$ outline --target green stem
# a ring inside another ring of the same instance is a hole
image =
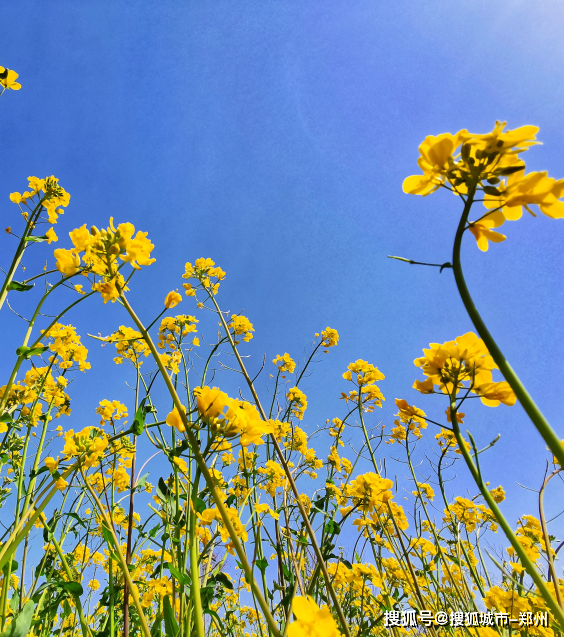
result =
[[[16,270],[20,263],[26,248],[28,244],[25,240],[29,232],[33,227],[42,209],[43,197],[37,205],[27,220],[26,227],[18,245],[15,255],[7,275],[0,291],[0,311],[8,293],[8,287],[12,280]]]
[[[221,495],[218,491],[199,447],[198,441],[191,428],[193,424],[189,422],[177,393],[154,344],[146,329],[131,307],[122,291],[120,297],[125,307],[148,345],[178,412],[186,429],[186,434],[196,462],[204,478],[222,519],[222,521],[228,532],[235,550],[241,562],[247,581],[251,586],[267,622],[276,637],[281,637],[280,632],[268,605],[256,583],[253,573],[245,552],[229,516]]]
[[[198,539],[196,535],[196,517],[194,513],[190,513],[190,565],[192,584],[192,600],[194,607],[194,617],[197,637],[205,637],[205,630],[201,597],[200,584],[200,569],[198,551]]]
[[[40,514],[40,519],[49,536],[49,540],[54,546],[67,576],[69,582],[73,582],[73,576],[69,566],[58,542],[50,531],[45,518],[44,514]],[[80,618],[82,632],[84,636],[93,636],[88,626],[84,614],[79,594],[73,594],[74,601]]]
[[[124,578],[134,602],[139,618],[142,632],[145,637],[151,637],[150,631],[144,611],[140,599],[138,589],[132,580],[126,560],[121,551],[119,541],[113,527],[112,512],[108,515],[104,510],[102,503],[88,482],[81,466],[80,469],[84,484],[89,492],[99,511],[100,515],[106,526],[112,536],[115,548],[115,553],[118,559]]]
[[[456,284],[465,307],[479,335],[484,342],[490,354],[526,412],[551,451],[556,457],[560,466],[564,468],[564,447],[561,441],[540,410],[499,348],[486,326],[474,304],[463,275],[461,263],[461,247],[463,235],[476,191],[476,186],[469,189],[468,195],[456,234],[453,250],[453,268]]]
[[[500,526],[506,535],[526,570],[533,580],[546,603],[554,615],[560,626],[564,626],[564,613],[552,595],[544,579],[537,569],[495,502],[483,480],[470,455],[460,431],[457,419],[457,412],[456,401],[452,398],[450,408],[451,420],[459,448],[472,475],[484,498]]]
[[[351,633],[340,603],[331,581],[329,574],[314,531],[310,523],[308,515],[300,498],[300,494],[289,467],[275,436],[271,434],[271,441],[294,494],[297,507],[304,522],[315,556],[320,566],[328,593],[331,598],[345,637],[351,637]],[[220,309],[213,295],[208,293],[220,318],[225,332],[257,407],[263,420],[268,422],[268,419],[257,394],[255,388],[242,359],[236,347],[222,311]],[[315,353],[320,345],[314,349]]]

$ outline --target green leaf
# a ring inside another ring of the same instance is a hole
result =
[[[161,477],[158,482],[156,490],[158,496],[161,500],[166,501],[170,496],[170,491],[163,478]]]
[[[71,512],[67,514],[67,518],[68,517],[75,519],[83,528],[87,528],[85,523],[84,522],[76,513],[72,512]]]
[[[163,600],[163,611],[165,627],[165,631],[166,637],[177,637],[178,631],[178,627],[170,601],[168,594]]]
[[[292,581],[292,576],[290,571],[286,565],[282,561],[282,568],[283,574],[286,580],[288,581]]]
[[[37,243],[42,242],[49,239],[48,238],[45,234],[44,236],[26,236],[24,239],[25,242],[32,242]]]
[[[103,537],[110,549],[111,556],[115,561],[119,561],[119,559],[114,551],[116,550],[115,543],[113,535],[109,529],[108,529],[104,523],[101,527]]]
[[[236,495],[232,494],[226,499],[225,504],[227,507],[231,507],[236,501],[237,499]]]
[[[146,473],[142,475],[138,480],[135,486],[136,489],[141,489],[145,486],[147,479],[149,475],[149,472]]]
[[[223,623],[222,623],[221,619],[217,613],[217,612],[209,608],[207,608],[203,610],[203,615],[207,614],[213,616],[217,621],[220,626],[223,627]]]
[[[11,573],[14,573],[18,568],[18,562],[14,560],[12,560],[10,564],[5,564],[2,570],[5,574],[9,569]]]
[[[6,412],[0,416],[0,422],[4,423],[8,423],[13,421],[12,416],[8,413]]]
[[[25,292],[31,290],[34,286],[34,284],[31,285],[15,281],[11,281],[7,288],[8,291],[12,291]]]
[[[268,561],[264,557],[257,560],[256,561],[256,565],[259,570],[263,573],[264,573],[268,565]]]
[[[170,572],[177,581],[181,584],[185,586],[190,586],[191,582],[190,577],[186,574],[181,572],[175,567],[169,563],[168,568]]]
[[[161,637],[162,633],[161,626],[163,618],[163,616],[161,612],[160,611],[157,615],[150,632],[151,637]]]
[[[326,532],[330,535],[334,535],[340,533],[341,529],[339,524],[332,520],[330,520],[326,523],[325,528]]]
[[[458,557],[455,556],[450,554],[446,554],[449,558],[451,560],[458,566],[460,566],[460,562],[458,558]]]
[[[32,356],[41,354],[48,350],[48,346],[39,346],[34,348],[30,348],[26,346],[21,346],[16,349],[16,354],[20,357],[22,357],[27,360]]]
[[[6,630],[1,633],[0,637],[25,637],[29,634],[35,606],[34,602],[30,600],[24,606],[21,611],[10,624]]]
[[[232,583],[225,573],[219,572],[214,577],[214,578],[216,582],[220,582],[224,587],[230,590],[233,590],[233,585]],[[257,560],[257,564],[258,566],[258,562]]]
[[[43,473],[47,472],[49,467],[43,466],[35,472],[33,471],[30,472],[29,477],[31,479],[36,477]]]
[[[68,592],[72,595],[81,596],[84,592],[81,584],[77,582],[71,581],[67,582],[65,581],[59,581],[54,584],[60,589]]]
[[[207,508],[206,504],[203,500],[196,496],[193,499],[193,505],[196,512],[201,514]]]
[[[19,587],[17,587],[14,592],[10,600],[9,605],[10,609],[14,612],[16,612],[18,608],[19,604],[20,596],[20,591]]]
[[[145,411],[143,403],[142,403],[137,410],[135,416],[133,423],[131,427],[131,431],[134,435],[138,436],[142,434],[145,426]]]

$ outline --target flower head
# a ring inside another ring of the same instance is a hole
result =
[[[15,71],[8,69],[4,67],[0,66],[0,86],[4,86],[4,89],[19,90],[22,85],[15,81],[19,76]]]

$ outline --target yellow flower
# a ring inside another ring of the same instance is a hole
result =
[[[14,71],[0,66],[0,85],[4,87],[4,89],[19,90],[22,85],[15,81],[19,75]]]
[[[503,403],[510,406],[515,403],[516,397],[508,384],[504,381],[497,383],[492,382],[492,370],[497,368],[484,343],[474,334],[470,332],[451,341],[442,344],[430,343],[430,349],[423,349],[424,356],[415,360],[414,364],[419,367],[428,378],[425,383],[415,383],[414,387],[423,393],[431,393],[433,385],[438,385],[441,391],[455,397],[460,390],[470,391],[480,397],[483,403],[493,407]]]
[[[164,303],[165,307],[168,309],[174,308],[177,305],[182,301],[181,295],[176,291],[172,291],[167,294]]]
[[[241,315],[232,314],[231,321],[228,326],[231,330],[232,328],[235,335],[243,335],[243,340],[249,342],[253,337],[252,333],[254,330],[253,326],[247,318]]]
[[[109,301],[115,302],[116,299],[119,298],[119,291],[116,284],[118,276],[115,276],[111,279],[106,281],[106,280],[93,284],[92,289],[100,292],[105,305]]]
[[[185,474],[188,472],[188,467],[186,461],[181,458],[177,457],[174,457],[173,460],[174,464],[178,467],[181,472]]]
[[[105,399],[99,402],[99,407],[96,409],[96,413],[102,417],[100,423],[102,426],[104,422],[116,421],[120,419],[128,416],[128,411],[125,405],[116,400],[112,401]]]
[[[476,393],[480,395],[481,399],[481,402],[488,406],[496,407],[501,403],[511,406],[515,404],[516,400],[516,395],[506,381],[502,381],[496,383],[492,382],[483,384],[476,388]]]
[[[192,341],[192,345],[199,347],[200,343],[199,338],[196,336],[195,336]]]
[[[59,457],[57,457],[56,461],[55,459],[51,457],[47,457],[44,461],[45,464],[51,473],[52,473],[57,470],[59,462]]]
[[[48,244],[58,241],[58,238],[53,228],[51,226],[47,232],[45,236]]]
[[[454,164],[453,153],[455,149],[459,144],[467,131],[461,131],[454,135],[447,133],[436,136],[428,136],[419,147],[420,157],[417,163],[424,173],[423,175],[416,175],[405,178],[403,185],[403,191],[409,194],[415,194],[425,196],[434,192],[445,182],[445,176]]]
[[[307,400],[306,396],[298,387],[294,387],[289,390],[287,394],[287,398],[291,406],[292,413],[295,417],[302,421],[304,413],[307,408]]]
[[[285,355],[277,355],[275,359],[272,360],[273,364],[277,366],[280,372],[284,372],[293,373],[295,368],[295,363],[288,353],[283,354]]]
[[[320,608],[311,597],[303,597],[299,596],[294,598],[292,605],[292,611],[297,619],[288,626],[288,637],[341,637],[335,621],[328,607],[324,606]]]
[[[432,378],[428,378],[424,381],[416,380],[414,383],[413,388],[417,390],[423,394],[432,394],[434,391],[434,384]]]
[[[497,211],[478,221],[469,224],[469,229],[476,239],[477,243],[479,249],[484,252],[488,250],[488,240],[498,244],[506,239],[506,236],[492,230],[492,228],[496,228],[502,225],[505,221],[505,217],[502,211]]]
[[[80,257],[75,249],[71,250],[60,248],[54,251],[54,255],[56,260],[56,268],[65,276],[71,276],[77,273],[80,263]]]
[[[209,421],[213,421],[218,418],[226,406],[231,402],[228,396],[218,388],[211,388],[206,386],[195,388],[194,393],[196,395],[197,407],[200,414],[203,418]]]
[[[166,424],[175,427],[179,433],[184,433],[186,430],[185,426],[178,410],[175,406],[172,412],[169,413],[166,419]],[[186,408],[182,405],[183,412],[186,413]]]
[[[503,488],[500,484],[500,486],[496,488],[491,490],[490,493],[492,497],[496,503],[500,503],[505,500],[505,493]]]
[[[322,340],[322,345],[326,347],[332,347],[337,345],[339,338],[337,330],[328,327],[321,332]]]
[[[59,490],[63,490],[68,486],[68,482],[61,477],[55,482],[55,487]]]
[[[96,591],[100,588],[100,584],[98,580],[94,579],[93,579],[89,581],[88,586],[92,591]]]

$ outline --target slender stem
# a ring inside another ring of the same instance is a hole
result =
[[[503,530],[526,570],[538,588],[540,593],[560,625],[564,627],[564,612],[552,595],[544,579],[537,569],[495,502],[483,480],[470,455],[460,431],[457,419],[457,411],[455,399],[451,399],[450,412],[453,428],[459,448],[474,479],[488,505],[500,526]]]
[[[474,304],[463,275],[461,263],[461,247],[463,235],[476,191],[476,186],[470,188],[456,234],[453,250],[453,268],[456,284],[465,307],[478,333],[501,372],[512,389],[531,420],[552,452],[556,457],[560,466],[564,468],[564,447],[556,433],[552,428],[536,404],[503,354],[487,328]]]
[[[557,600],[560,607],[564,609],[562,597],[554,564],[552,553],[552,549],[545,517],[544,512],[543,500],[544,496],[544,491],[550,480],[562,470],[559,469],[553,472],[552,472],[550,476],[546,477],[539,492],[539,510],[540,520],[543,532],[544,539],[550,574],[549,577],[549,582],[551,575],[555,585],[555,591]]]
[[[0,311],[8,294],[8,287],[12,280],[16,270],[20,263],[26,248],[28,244],[25,240],[28,235],[28,233],[33,227],[42,208],[43,199],[41,199],[27,220],[26,227],[18,245],[15,255],[7,275],[0,291]]]
[[[198,559],[198,538],[196,534],[196,515],[190,512],[190,545],[189,549],[190,557],[190,568],[192,580],[192,601],[194,605],[194,617],[197,637],[205,637],[205,629],[203,615],[203,611],[200,587],[200,565]]]
[[[45,516],[42,512],[40,515],[40,519],[49,536],[49,540],[54,546],[66,574],[69,582],[73,582],[73,576],[69,566],[60,546],[53,533],[51,533],[46,520]],[[92,634],[87,624],[79,595],[73,593],[73,598],[78,611],[83,635],[87,635],[91,636]]]
[[[340,621],[342,629],[346,637],[352,637],[343,611],[333,586],[322,554],[308,516],[300,497],[298,489],[278,442],[272,433],[270,438],[282,466],[295,496],[295,500],[303,520],[316,557],[321,569],[326,585],[328,591]],[[223,327],[228,338],[241,370],[252,394],[255,402],[263,420],[267,421],[268,419],[259,399],[251,379],[246,369],[242,359],[236,347],[222,312],[219,307],[213,295],[209,294],[210,297],[222,322]]]
[[[125,307],[148,345],[178,412],[186,429],[186,434],[196,462],[204,478],[221,516],[223,523],[229,534],[235,550],[241,562],[247,580],[250,584],[267,622],[275,637],[280,637],[280,632],[268,605],[258,587],[244,549],[228,514],[227,509],[210,473],[199,447],[198,441],[191,428],[191,424],[188,420],[178,395],[155,346],[146,329],[131,307],[122,291],[120,297]]]
[[[80,469],[84,484],[88,490],[95,503],[106,526],[113,538],[113,541],[116,549],[115,553],[118,558],[119,564],[124,576],[124,579],[127,583],[137,611],[141,625],[142,630],[145,637],[151,637],[151,633],[147,621],[140,599],[138,589],[132,580],[126,560],[121,551],[119,541],[113,527],[113,520],[105,511],[102,503],[92,488],[85,475],[81,465]]]

